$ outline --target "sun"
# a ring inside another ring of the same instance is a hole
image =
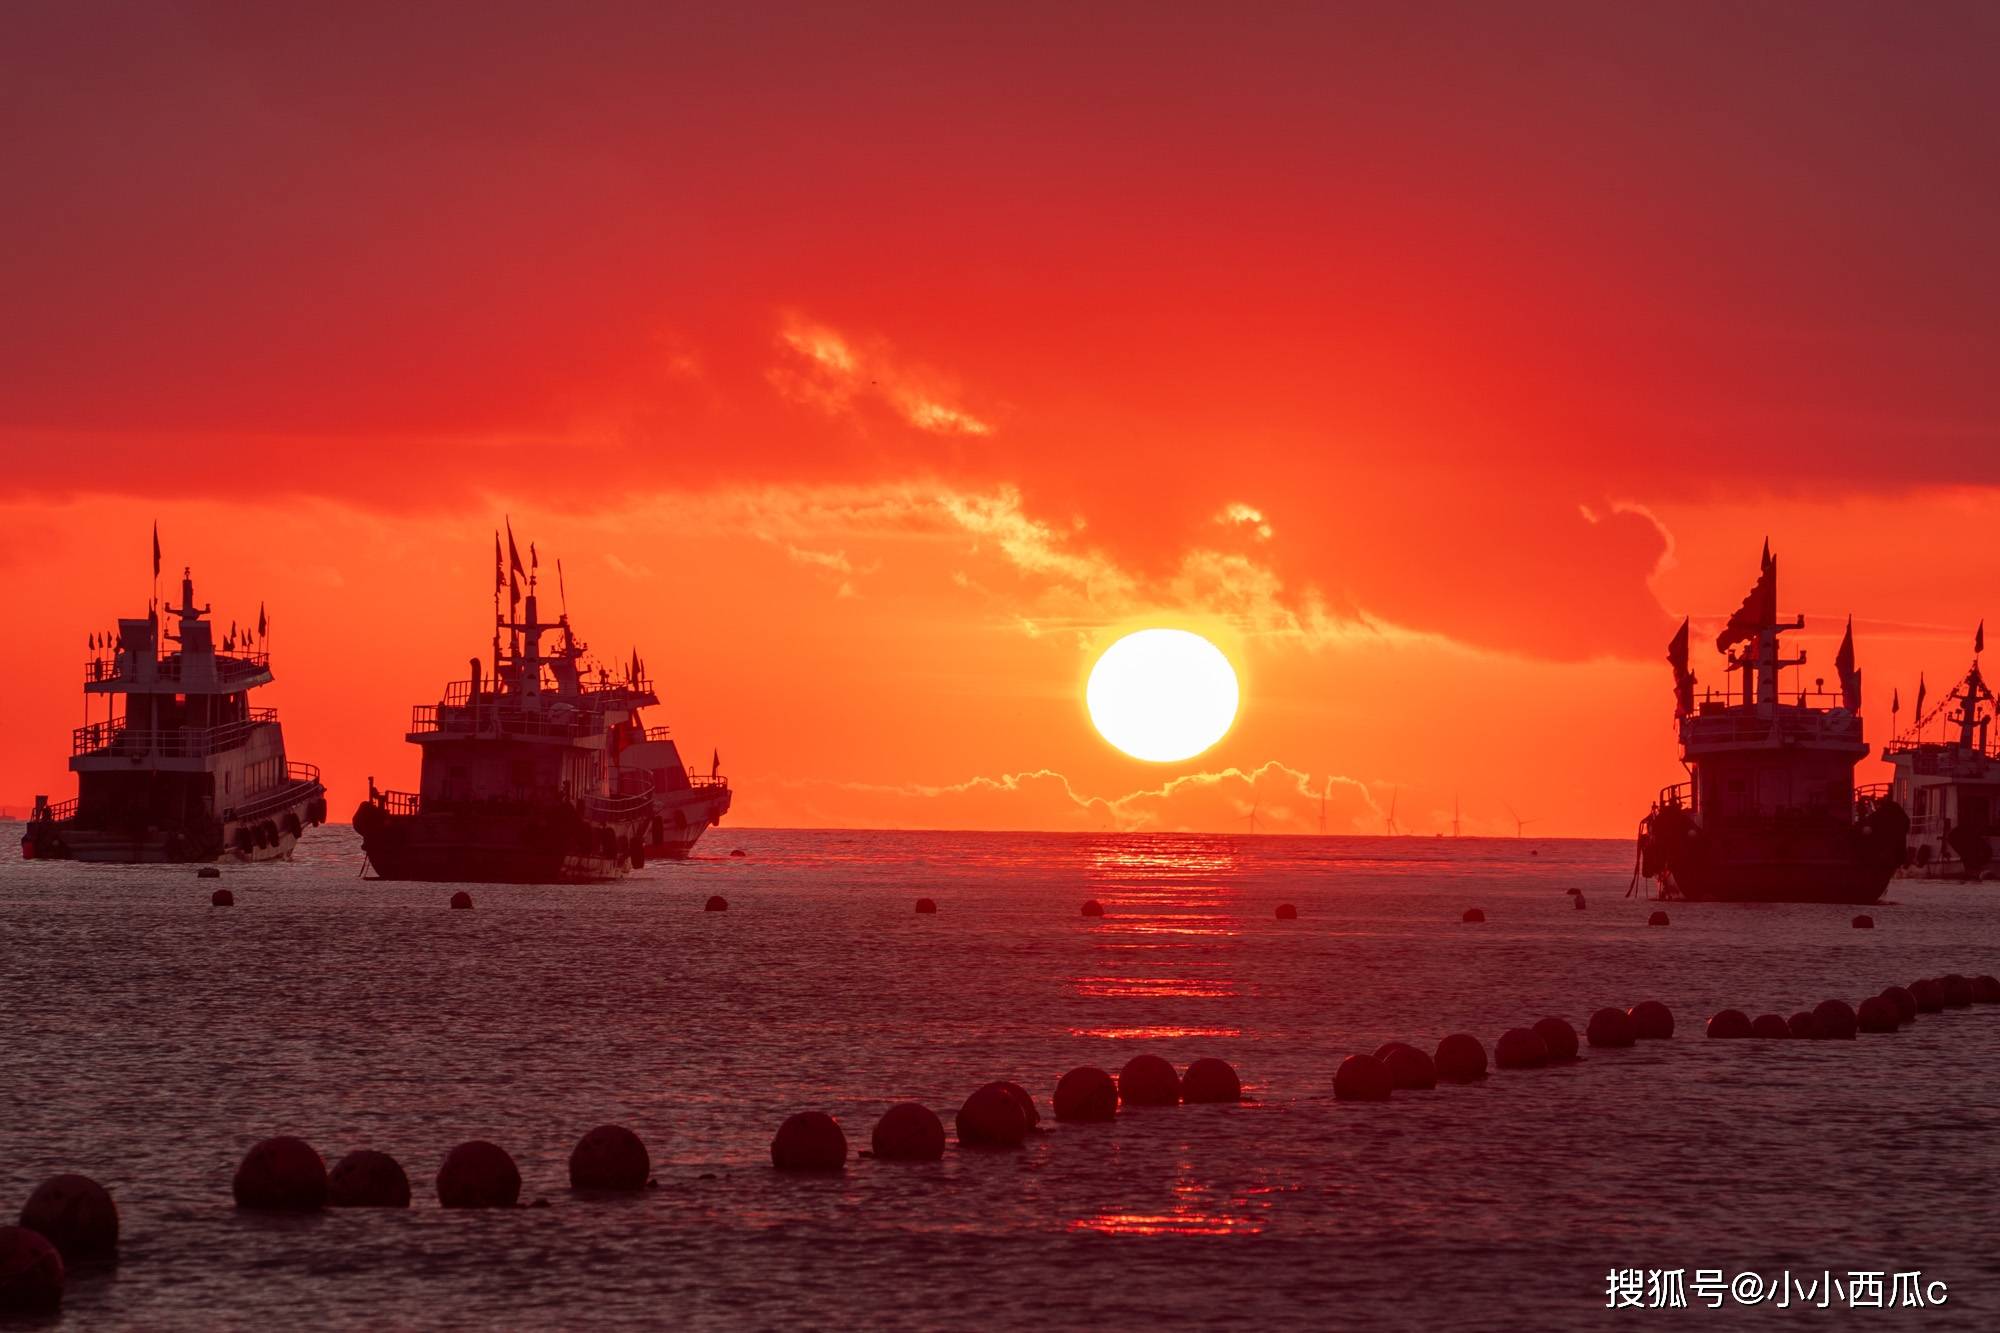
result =
[[[1236,674],[1227,657],[1210,640],[1184,629],[1154,628],[1126,634],[1105,650],[1091,670],[1085,692],[1086,705],[1093,724],[1106,741],[1130,756],[1152,762],[1173,762],[1193,758],[1210,748],[1227,733],[1238,711],[1239,689]]]

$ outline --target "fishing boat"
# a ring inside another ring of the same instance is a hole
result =
[[[183,570],[180,604],[162,608],[175,623],[163,636],[160,609],[119,621],[115,635],[92,636],[92,655],[84,667],[86,723],[74,731],[69,768],[78,775],[78,796],[58,803],[38,795],[21,842],[26,859],[119,863],[262,861],[288,858],[308,828],[324,823],[328,807],[317,767],[289,759],[276,709],[251,707],[251,692],[274,682],[268,645],[268,619],[260,607],[257,629],[230,630],[219,644],[208,606],[196,604],[192,570]],[[90,721],[90,703],[104,699],[104,719]],[[160,547],[155,533],[154,558],[157,578]]]
[[[1902,872],[1915,877],[1976,880],[2000,874],[1996,859],[2000,845],[2000,738],[1991,733],[1996,697],[1982,675],[1979,660],[1985,642],[1983,621],[1974,636],[1974,655],[1967,673],[1928,716],[1924,710],[1926,691],[1920,679],[1913,726],[1888,747],[1883,757],[1893,766],[1892,794],[1911,814]]]
[[[655,856],[684,857],[702,831],[729,809],[730,789],[718,769],[702,779],[686,771],[665,728],[648,728],[641,710],[660,701],[636,651],[616,672],[591,660],[564,607],[553,622],[542,619],[538,554],[531,543],[525,569],[510,529],[504,561],[496,533],[495,620],[490,672],[474,657],[467,679],[450,683],[437,703],[416,705],[406,739],[422,752],[418,792],[379,791],[374,783],[353,817],[368,865],[380,879],[445,882],[580,883],[618,879]],[[502,588],[509,594],[506,614],[498,607]]]
[[[1657,880],[1662,896],[1700,901],[1874,903],[1903,859],[1909,817],[1885,785],[1856,788],[1854,766],[1871,751],[1862,732],[1860,669],[1856,666],[1851,619],[1837,655],[1838,690],[1826,691],[1823,679],[1783,690],[1779,672],[1805,666],[1807,656],[1781,657],[1780,635],[1804,628],[1802,615],[1785,624],[1778,621],[1778,563],[1766,544],[1758,582],[1715,639],[1731,673],[1740,673],[1740,686],[1695,698],[1696,679],[1689,662],[1689,622],[1684,620],[1667,653],[1675,674],[1675,717],[1687,780],[1664,789],[1640,825],[1637,874]]]

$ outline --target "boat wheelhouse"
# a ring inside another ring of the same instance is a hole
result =
[[[1974,658],[1965,676],[1929,716],[1924,715],[1922,686],[1916,703],[1917,721],[1885,751],[1884,758],[1894,767],[1891,795],[1911,813],[1903,870],[1913,876],[1973,880],[2000,875],[1995,856],[2000,852],[2000,737],[1993,734],[1995,695],[1982,676],[1978,655],[1983,648],[1983,621],[1975,637]]]

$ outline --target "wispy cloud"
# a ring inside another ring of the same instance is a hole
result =
[[[782,360],[767,372],[767,380],[783,396],[833,416],[855,416],[863,404],[879,404],[910,427],[936,435],[978,437],[993,434],[993,425],[953,401],[957,390],[947,377],[902,359],[880,340],[863,345],[831,327],[794,314],[787,316],[776,340]]]

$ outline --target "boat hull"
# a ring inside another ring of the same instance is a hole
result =
[[[1641,871],[1658,878],[1666,894],[1697,902],[1814,902],[1860,906],[1878,901],[1900,864],[1908,817],[1891,801],[1869,802],[1852,823],[1835,818],[1736,819],[1704,820],[1700,815],[1678,808],[1656,809],[1641,828]]]
[[[246,864],[289,859],[306,830],[325,821],[324,788],[316,781],[296,783],[277,798],[260,801],[253,817],[220,819],[203,830],[178,827],[99,827],[78,818],[29,820],[22,838],[22,857],[31,860],[62,860],[102,864],[210,864],[220,862]]]
[[[687,859],[702,835],[709,827],[719,824],[731,806],[731,794],[728,788],[665,793],[655,798],[655,812],[647,827],[645,854],[650,859]]]
[[[513,812],[425,812],[396,816],[364,805],[375,814],[356,818],[368,867],[382,880],[451,883],[567,884],[615,881],[644,863],[641,819],[611,824],[567,824],[558,819]]]
[[[1691,901],[1722,902],[1790,902],[1865,905],[1880,901],[1894,869],[1877,869],[1846,861],[1748,861],[1671,871],[1661,877],[1663,886],[1676,896]]]

